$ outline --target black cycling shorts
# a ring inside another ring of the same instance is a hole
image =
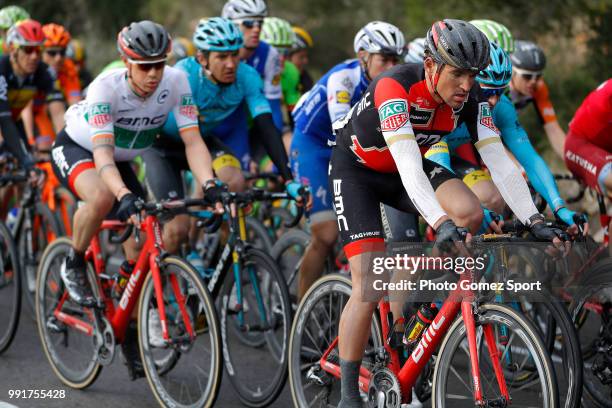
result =
[[[74,184],[79,174],[88,169],[95,169],[93,153],[82,147],[71,139],[64,129],[56,137],[51,150],[51,161],[54,172],[61,184],[72,192],[78,197]],[[115,162],[124,183],[129,190],[144,200],[146,196],[143,188],[136,176],[130,162]],[[115,201],[115,205],[108,218],[115,218],[114,215],[119,203]]]
[[[380,173],[360,165],[345,152],[333,147],[329,171],[329,187],[333,194],[333,200],[340,232],[340,236],[345,252],[348,257],[375,250],[384,251],[384,237],[380,209],[380,203],[386,204],[400,211],[419,214],[404,187],[399,173]],[[453,173],[432,161],[423,158],[423,168],[435,190],[445,182],[456,177]]]
[[[175,141],[163,135],[155,144],[142,155],[145,162],[147,185],[155,200],[170,199],[179,199],[184,197],[186,188],[182,175],[183,171],[190,170],[185,152],[185,145],[180,141]],[[240,162],[233,154],[229,148],[216,137],[206,137],[204,141],[212,157],[212,165],[215,172],[224,167],[233,167],[241,170]]]

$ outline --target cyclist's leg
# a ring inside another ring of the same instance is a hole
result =
[[[130,162],[118,162],[117,167],[122,178],[128,189],[137,196],[143,200],[146,198],[144,190],[135,173]],[[126,259],[135,261],[138,257],[142,246],[142,242],[144,242],[145,237],[138,243],[132,234],[123,245],[123,248],[125,253]],[[114,218],[114,211],[110,213]]]
[[[173,143],[167,142],[165,146],[156,145],[149,149],[142,155],[147,167],[146,177],[148,189],[152,195],[154,200],[171,199],[180,199],[184,197],[184,192],[181,171],[188,168],[184,151],[184,145],[177,143]],[[163,225],[163,239],[166,250],[170,253],[174,254],[178,253],[181,244],[187,241],[189,230],[189,216],[186,214],[179,214],[171,220]]]
[[[452,168],[477,197],[484,207],[499,214],[503,214],[505,202],[492,180],[491,176],[487,172],[467,161],[455,156],[451,156]]]
[[[326,259],[333,249],[338,237],[338,229],[335,214],[333,210],[328,184],[327,176],[331,151],[329,147],[317,145],[313,143],[308,143],[303,139],[310,137],[296,132],[296,138],[293,142],[290,156],[292,170],[295,178],[304,184],[310,187],[313,203],[309,219],[311,231],[311,240],[304,253],[298,276],[298,300],[302,297],[310,287],[321,275]]]
[[[71,252],[62,267],[61,276],[72,299],[81,305],[90,306],[94,304],[95,300],[86,276],[84,254],[91,240],[98,230],[104,218],[111,209],[115,201],[115,197],[100,177],[95,169],[92,153],[78,145],[63,131],[58,134],[52,149],[53,169],[60,182],[71,191],[83,202],[75,213],[73,221],[73,247]]]
[[[217,137],[212,136],[206,138],[205,141],[213,159],[212,165],[214,173],[223,183],[227,184],[230,190],[236,192],[244,191],[246,187],[246,183],[242,171],[242,166],[240,160],[235,156],[230,148],[220,141]]]
[[[368,276],[373,258],[384,256],[384,244],[379,206],[380,200],[380,190],[386,188],[394,191],[403,188],[399,176],[382,174],[360,167],[345,153],[337,149],[333,149],[330,166],[329,189],[333,191],[334,203],[340,235],[351,268],[352,291],[340,319],[339,332],[339,344],[340,364],[342,373],[341,380],[342,399],[339,407],[357,407],[361,405],[358,383],[359,368],[368,338],[372,316],[379,296],[384,293],[372,291],[372,276]]]

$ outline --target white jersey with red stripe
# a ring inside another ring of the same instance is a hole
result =
[[[197,111],[186,75],[183,71],[166,65],[161,81],[153,94],[146,98],[139,97],[131,88],[127,79],[127,68],[111,70],[99,75],[90,85],[86,99],[70,107],[66,114],[66,131],[70,138],[87,150],[92,151],[93,141],[96,137],[114,136],[115,147],[114,158],[118,161],[131,160],[152,145],[167,119],[169,112],[173,113],[180,131],[191,128],[197,129]]]

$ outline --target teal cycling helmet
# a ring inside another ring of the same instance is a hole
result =
[[[506,53],[511,54],[515,50],[515,45],[513,37],[508,28],[504,25],[494,21],[485,19],[471,20],[470,23],[477,27],[481,31],[485,34],[488,39],[501,47]]]
[[[240,30],[230,19],[219,17],[200,20],[193,36],[193,42],[197,49],[203,51],[215,51],[222,52],[239,50],[243,45],[243,38]]]
[[[512,77],[512,63],[507,53],[494,41],[490,41],[490,64],[483,70],[479,72],[476,78],[480,85],[492,88],[503,88],[508,85]]]
[[[25,20],[30,19],[30,15],[26,10],[21,7],[15,5],[11,5],[0,9],[0,29],[6,30],[16,23]]]

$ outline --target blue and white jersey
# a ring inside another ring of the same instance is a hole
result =
[[[343,61],[334,67],[317,82],[313,88],[302,96],[296,105],[292,113],[295,122],[295,126],[302,134],[310,136],[317,140],[322,146],[327,146],[329,141],[333,142],[334,138],[332,128],[332,123],[342,118],[349,112],[350,108],[360,100],[369,83],[367,78],[357,59]]]
[[[264,94],[267,99],[281,99],[282,95],[281,85],[280,81],[282,69],[280,59],[280,55],[276,49],[263,41],[261,41],[253,53],[245,62],[257,70],[264,82]]]

